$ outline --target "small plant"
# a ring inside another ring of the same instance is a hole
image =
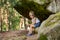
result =
[[[37,39],[40,40],[48,40],[46,35],[41,34],[39,38]]]

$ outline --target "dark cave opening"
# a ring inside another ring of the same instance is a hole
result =
[[[29,15],[29,11],[33,10],[35,13],[36,17],[38,17],[41,21],[41,22],[49,17],[49,15],[53,14],[55,14],[46,9],[49,4],[50,3],[47,3],[43,5],[38,4],[32,1],[31,2],[27,2],[23,3],[22,1],[22,4],[16,4],[14,7],[19,13],[25,17],[29,18],[30,20]]]

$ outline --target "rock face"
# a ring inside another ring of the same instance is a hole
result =
[[[39,4],[43,4],[48,2],[52,0],[30,0],[28,1],[33,1]]]
[[[56,4],[55,0],[53,0],[47,8],[49,11],[56,13],[57,9],[56,11],[57,7],[56,9]]]
[[[60,11],[60,0],[52,0],[52,2],[50,4],[47,8],[48,10],[55,13]]]
[[[50,16],[49,17],[47,20],[43,21],[40,27],[38,32],[38,36],[39,40],[40,40],[42,36],[40,35],[42,34],[47,36],[45,37],[49,40],[60,40],[60,11],[59,13],[53,14]]]

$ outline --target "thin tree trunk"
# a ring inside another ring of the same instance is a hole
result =
[[[2,27],[3,17],[2,13],[3,15],[3,8],[0,9],[1,11],[0,15],[1,23],[1,33],[2,31]]]
[[[0,32],[1,30],[1,7],[0,9]]]

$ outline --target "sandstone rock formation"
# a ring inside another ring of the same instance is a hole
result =
[[[50,4],[47,8],[48,10],[55,13],[60,11],[60,0],[52,0],[52,2]]]
[[[60,11],[59,13],[53,14],[50,16],[49,17],[47,20],[43,21],[39,29],[38,34],[39,40],[41,36],[41,34],[48,36],[46,38],[49,40],[60,40]]]

